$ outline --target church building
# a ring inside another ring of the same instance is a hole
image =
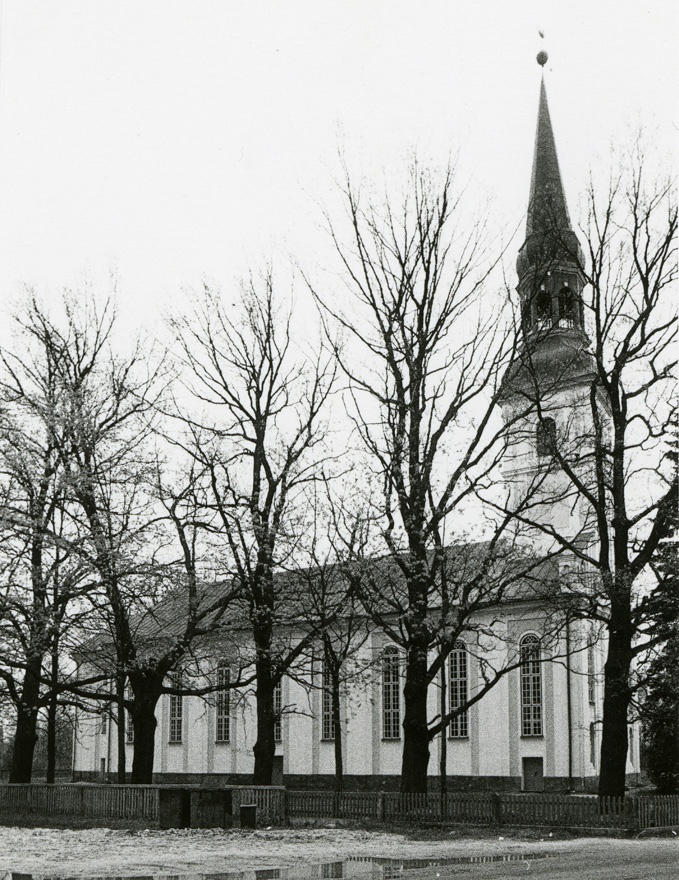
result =
[[[517,269],[523,339],[521,350],[503,384],[502,417],[517,424],[502,467],[512,505],[518,506],[531,497],[531,516],[587,545],[595,540],[586,509],[572,496],[567,478],[550,464],[556,445],[583,443],[592,430],[589,397],[593,369],[583,303],[582,251],[572,227],[560,171],[543,76],[540,87],[537,126],[525,237],[518,254]],[[485,647],[500,668],[510,651],[522,661],[432,741],[430,749],[430,789],[435,790],[443,758],[449,789],[524,791],[595,791],[601,735],[605,638],[589,621],[573,619],[545,638],[552,611],[544,597],[517,592],[498,607],[479,612],[497,631],[497,643]],[[398,788],[402,753],[403,657],[383,632],[371,631],[353,662],[365,671],[344,684],[341,731],[335,731],[321,662],[284,677],[275,694],[279,711],[274,783],[296,788],[333,787],[335,768],[335,736],[341,736],[345,790]],[[226,690],[213,699],[163,695],[157,713],[154,777],[158,782],[200,782],[208,779],[235,784],[251,782],[256,725],[254,698]],[[115,778],[117,732],[104,715],[80,712],[76,731],[73,768],[75,781]],[[445,700],[450,708],[466,703],[484,683],[475,649],[462,639],[445,664]],[[627,774],[640,772],[638,730],[631,725]],[[578,567],[577,560],[559,556],[558,569],[564,584]],[[432,685],[429,695],[429,719],[440,714],[441,691]],[[227,680],[230,671],[215,659],[215,674]],[[128,768],[132,761],[131,727],[128,731]],[[533,552],[540,553],[538,536]],[[545,52],[537,60],[544,66]]]

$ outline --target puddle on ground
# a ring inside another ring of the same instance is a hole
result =
[[[64,875],[35,875],[16,872],[6,875],[6,880],[72,880],[394,880],[401,877],[403,871],[425,868],[504,862],[529,862],[553,857],[556,853],[513,853],[501,855],[394,859],[390,858],[354,856],[344,860],[320,864],[219,873],[159,874],[130,877],[113,876],[81,877],[75,878]]]

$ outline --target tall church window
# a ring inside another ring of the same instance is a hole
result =
[[[274,740],[277,744],[282,742],[282,681],[279,680],[275,686],[273,692],[274,731]]]
[[[463,642],[457,642],[449,658],[449,709],[453,711],[466,704],[468,697],[468,659],[466,647]],[[468,738],[468,712],[464,711],[451,719],[449,734],[451,738]]]
[[[590,762],[592,766],[596,766],[596,734],[595,725],[592,721],[589,726],[589,753]]]
[[[229,666],[225,664],[221,664],[217,670],[217,685],[219,689],[217,692],[216,707],[216,733],[215,738],[217,743],[226,743],[230,742],[230,713],[231,707],[230,702],[230,670]]]
[[[591,706],[595,704],[596,687],[594,647],[589,644],[587,651],[587,670],[588,692],[588,701]]]
[[[131,712],[126,707],[123,711],[124,711],[125,716],[126,744],[134,744],[134,726]],[[129,684],[125,690],[125,699],[128,701],[132,701],[133,697],[132,691]]]
[[[110,703],[106,702],[103,705],[100,711],[100,732],[102,735],[107,734],[108,728],[108,721],[111,710]],[[101,688],[107,692],[110,692],[112,682],[108,681],[103,681]]]
[[[332,684],[332,679],[328,664],[324,661],[322,665],[322,694],[321,698],[322,704],[322,722],[321,739],[327,741],[334,741],[335,735],[333,713]]]
[[[522,736],[542,736],[543,732],[542,715],[542,692],[540,655],[541,651],[540,641],[537,636],[530,634],[521,639],[520,650],[521,664],[520,668],[522,723]]]
[[[400,666],[398,650],[394,647],[387,647],[384,652],[382,660],[382,700],[383,734],[384,739],[396,740],[400,739],[401,733],[400,710]]]
[[[179,695],[170,694],[169,701],[169,743],[174,744],[178,744],[182,742],[183,713],[183,697]],[[181,673],[177,672],[170,677],[170,687],[179,688],[182,686],[182,678]]]
[[[539,457],[546,457],[553,456],[556,450],[556,423],[554,419],[550,417],[544,417],[539,422],[536,431],[536,439],[537,453]]]
[[[634,766],[635,762],[634,745],[634,729],[631,724],[628,728],[628,759],[630,763]]]

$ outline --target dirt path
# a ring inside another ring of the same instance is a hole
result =
[[[574,878],[630,878],[634,880],[679,877],[679,840],[541,839],[497,837],[414,840],[402,834],[336,829],[275,829],[255,832],[187,831],[124,831],[99,828],[82,830],[39,829],[0,827],[0,880],[4,880],[2,872],[20,872],[38,877],[121,877],[248,872],[258,868],[300,868],[288,878],[321,877],[320,870],[309,867],[326,862],[339,862],[350,857],[429,858],[524,854],[525,860],[500,864],[460,865],[418,871],[417,876],[423,880],[464,875],[479,878],[526,876],[528,869],[532,876]],[[659,869],[654,872],[641,869],[649,858]],[[586,873],[599,867],[610,873]],[[530,859],[531,854],[550,856],[542,859]],[[661,873],[668,865],[670,873]]]

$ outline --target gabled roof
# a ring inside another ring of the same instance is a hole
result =
[[[545,561],[508,545],[496,544],[493,548],[489,542],[461,542],[444,548],[441,569],[451,597],[480,577],[486,565],[487,569],[469,599],[478,610],[494,605],[547,599],[558,592],[558,567],[554,561]],[[277,595],[276,626],[303,626],[315,623],[309,591],[322,574],[327,595],[341,616],[349,582],[371,584],[376,597],[374,609],[385,615],[396,614],[407,606],[407,587],[402,562],[390,554],[344,563],[275,572],[274,581]],[[132,624],[137,645],[150,655],[166,646],[183,633],[188,613],[188,597],[185,590],[177,588],[165,596],[156,606],[138,617]],[[249,625],[249,606],[246,598],[237,598],[230,603],[215,630],[199,638],[202,645],[223,642],[229,632],[234,642]],[[107,639],[95,638],[81,649],[81,660],[111,662],[112,642]],[[233,588],[233,578],[203,585],[200,606],[207,609],[216,602],[224,592]],[[430,611],[435,614],[440,607],[442,592],[438,586],[430,596]],[[429,555],[429,563],[433,562],[433,550]]]

